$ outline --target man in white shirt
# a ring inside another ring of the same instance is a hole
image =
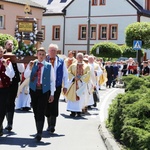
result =
[[[50,44],[48,48],[48,54],[46,58],[47,61],[51,63],[54,69],[55,75],[55,79],[56,85],[55,83],[56,89],[56,90],[54,94],[54,101],[52,103],[48,103],[45,115],[47,117],[48,125],[47,131],[50,131],[52,134],[55,130],[56,122],[56,118],[58,117],[59,111],[59,99],[61,92],[61,91],[65,94],[67,90],[68,82],[68,73],[66,65],[64,61],[64,60],[57,56],[58,46],[55,44]],[[62,88],[62,83],[63,85],[63,91]]]
[[[10,92],[9,93],[9,99],[7,103],[6,113],[7,125],[5,128],[6,130],[10,131],[12,130],[13,120],[15,105],[15,101],[17,93],[20,80],[20,74],[24,72],[25,68],[23,63],[12,63],[12,66],[15,73],[15,76],[11,79],[11,83],[9,87]],[[12,40],[6,40],[5,45],[6,52],[12,52],[14,47],[13,42]]]
[[[37,132],[37,134],[35,138],[38,141],[40,141],[42,137],[42,133],[44,124],[44,120],[45,116],[44,116],[47,103],[52,103],[54,99],[55,83],[55,79],[54,70],[51,64],[45,61],[46,53],[45,49],[41,47],[37,51],[37,57],[38,59],[29,63],[24,73],[25,78],[31,77],[30,78],[29,87],[30,89],[31,101],[33,109],[35,120]]]

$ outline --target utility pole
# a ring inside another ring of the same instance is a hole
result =
[[[91,0],[89,0],[88,13],[88,30],[87,34],[88,32],[87,45],[87,54],[91,53],[90,52],[90,24],[91,10]]]

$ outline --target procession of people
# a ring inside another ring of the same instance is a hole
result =
[[[116,61],[112,62],[110,61],[104,62],[102,58],[97,58],[94,56],[81,53],[76,54],[72,51],[69,52],[67,57],[64,59],[57,55],[58,47],[56,44],[50,44],[47,51],[44,47],[38,48],[37,53],[37,59],[31,61],[27,64],[23,63],[16,63],[12,62],[8,59],[4,59],[4,53],[12,52],[13,46],[13,41],[7,40],[5,43],[5,47],[0,46],[0,114],[0,136],[4,135],[3,134],[3,122],[6,115],[7,125],[5,128],[9,133],[13,128],[13,121],[15,109],[24,110],[28,111],[33,109],[36,130],[37,132],[35,138],[39,142],[42,138],[42,134],[45,121],[45,118],[47,118],[47,132],[54,133],[56,129],[57,118],[59,115],[59,103],[60,95],[63,94],[66,104],[66,111],[70,112],[70,118],[78,117],[82,117],[83,113],[85,116],[88,109],[97,107],[97,103],[101,100],[100,99],[99,91],[103,85],[107,88],[114,88],[118,80],[123,76],[130,74],[138,75],[141,74],[144,76],[149,75],[150,71],[149,70],[150,63],[148,61],[144,61],[141,69],[132,57],[125,61]]]

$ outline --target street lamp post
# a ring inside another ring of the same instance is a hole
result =
[[[87,45],[87,54],[89,54],[90,48],[90,24],[91,10],[91,0],[89,0],[88,13],[88,32]]]

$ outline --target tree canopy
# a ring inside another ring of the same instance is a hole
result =
[[[135,51],[132,47],[128,47],[125,43],[124,45],[120,46],[122,50],[122,56],[125,57],[129,57],[127,58],[131,57],[136,58],[137,53],[136,49]],[[140,51],[140,55],[143,56],[144,52],[143,54],[143,51]]]
[[[120,46],[117,45],[117,44],[110,42],[101,42],[103,43],[98,43],[93,46],[90,52],[92,54],[95,56],[99,57],[112,58],[117,58],[121,56],[122,52]]]
[[[137,23],[133,23],[129,25],[128,25],[125,31],[126,36],[125,39],[127,46],[132,47],[133,47],[133,41],[136,40],[141,40],[142,42],[142,48],[148,49],[149,47],[150,49],[150,23],[148,22],[135,22]]]

